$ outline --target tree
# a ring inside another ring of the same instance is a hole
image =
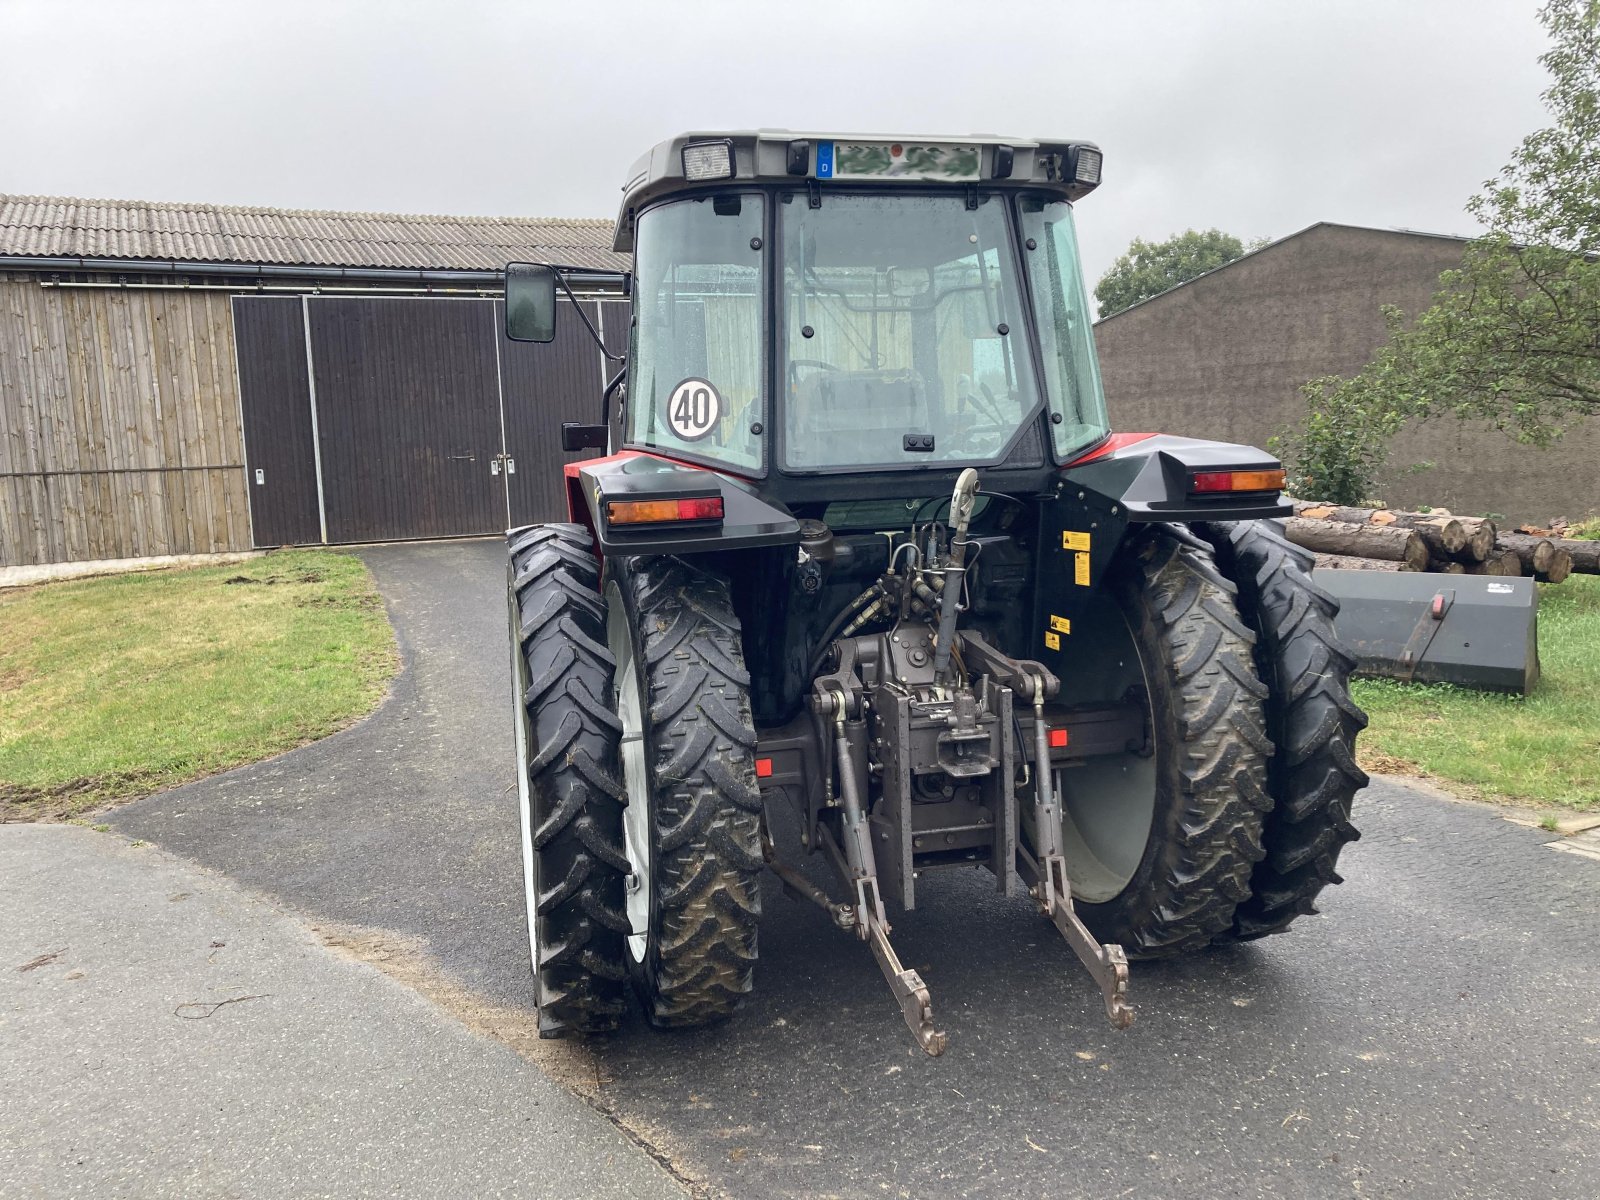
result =
[[[1365,487],[1382,464],[1387,438],[1406,420],[1447,416],[1485,421],[1522,444],[1545,445],[1561,435],[1572,420],[1600,413],[1600,0],[1550,0],[1539,16],[1553,43],[1540,60],[1553,79],[1543,98],[1555,123],[1526,137],[1503,170],[1466,207],[1488,230],[1467,246],[1460,268],[1443,274],[1432,305],[1407,326],[1399,309],[1384,309],[1390,339],[1357,376],[1314,380],[1305,387],[1310,416],[1304,430],[1283,440],[1292,455],[1313,442],[1318,411],[1367,414],[1353,424],[1378,442],[1352,447],[1368,472]],[[1308,465],[1290,459],[1291,469],[1303,477],[1315,475]]]
[[[1190,229],[1159,243],[1151,243],[1137,238],[1100,280],[1095,290],[1101,318],[1109,317],[1171,288],[1240,258],[1247,250],[1239,238],[1216,229],[1201,232]]]

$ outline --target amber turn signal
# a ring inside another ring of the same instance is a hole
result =
[[[606,517],[609,524],[650,524],[683,521],[722,520],[724,516],[724,502],[722,496],[632,501],[607,501]]]
[[[1281,468],[1269,470],[1202,472],[1194,474],[1190,489],[1192,493],[1259,492],[1281,490],[1285,485],[1285,471]]]

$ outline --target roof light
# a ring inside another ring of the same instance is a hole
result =
[[[686,521],[722,520],[724,516],[724,505],[722,496],[632,501],[607,501],[606,517],[608,524],[653,524]]]
[[[732,178],[733,174],[733,150],[731,138],[715,141],[686,143],[682,151],[683,174],[686,180],[694,182]]]
[[[1193,475],[1190,487],[1191,493],[1199,494],[1204,493],[1261,492],[1281,490],[1285,485],[1285,471],[1281,468],[1265,470],[1199,472]]]
[[[1073,177],[1075,182],[1094,188],[1100,183],[1103,158],[1102,152],[1092,147],[1083,146],[1078,148],[1074,156],[1074,168]]]

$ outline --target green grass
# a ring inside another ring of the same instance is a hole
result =
[[[1560,585],[1540,585],[1539,638],[1542,680],[1531,696],[1525,698],[1437,685],[1411,685],[1385,680],[1356,680],[1353,695],[1372,720],[1360,743],[1364,764],[1375,770],[1419,769],[1474,794],[1584,810],[1600,809],[1600,578],[1574,575]]]
[[[392,633],[366,567],[354,556],[320,551],[287,551],[225,566],[121,575],[0,592],[0,820],[61,819],[117,799],[140,795],[272,755],[334,732],[377,707],[398,664]]]

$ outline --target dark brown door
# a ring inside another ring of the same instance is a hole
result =
[[[569,519],[562,467],[565,463],[593,457],[604,451],[564,452],[561,448],[561,422],[598,423],[603,385],[619,364],[608,364],[571,303],[563,300],[559,306],[555,340],[548,344],[513,342],[503,337],[503,305],[496,303],[496,328],[500,329],[507,456],[515,463],[515,473],[508,478],[511,526]],[[625,349],[628,306],[618,302],[584,302],[581,309],[596,326],[603,316],[607,346],[613,348],[619,335]]]
[[[321,541],[304,319],[300,297],[235,296],[232,303],[247,469],[247,477],[254,546],[266,547]]]
[[[492,302],[462,299],[309,297],[307,305],[328,541],[349,542],[469,535],[503,531],[506,517],[495,331],[498,325]]]

